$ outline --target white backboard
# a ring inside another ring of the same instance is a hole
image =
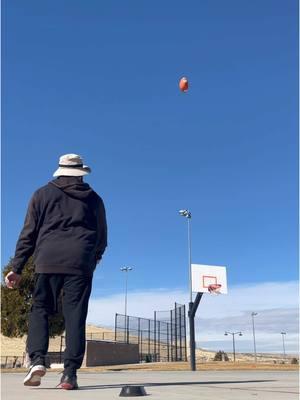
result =
[[[211,284],[221,284],[220,293],[227,294],[227,284],[226,267],[222,266],[214,266],[198,264],[192,264],[192,292],[198,292],[207,293],[209,292],[208,287]]]

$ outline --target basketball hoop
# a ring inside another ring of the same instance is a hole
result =
[[[208,286],[208,290],[210,294],[215,295],[219,295],[220,293],[220,291],[222,286],[223,285],[215,283],[217,284],[211,284]]]

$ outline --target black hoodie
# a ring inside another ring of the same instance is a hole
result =
[[[20,274],[29,257],[34,253],[35,273],[62,273],[80,275],[92,275],[96,265],[97,260],[100,260],[107,245],[107,228],[104,204],[101,198],[90,187],[87,183],[82,182],[82,178],[76,177],[66,177],[62,176],[52,181],[35,192],[30,201],[24,225],[17,243],[15,256],[12,262],[13,271]]]

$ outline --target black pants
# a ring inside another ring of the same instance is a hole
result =
[[[48,315],[57,312],[57,303],[60,292],[63,291],[62,301],[63,311],[63,315],[65,320],[66,346],[64,354],[64,365],[65,371],[71,374],[81,367],[85,351],[85,325],[88,308],[88,303],[91,291],[92,283],[92,277],[64,274],[36,274],[36,279],[33,297],[33,303],[29,318],[29,327],[27,345],[32,364],[44,362],[48,349],[49,341]]]

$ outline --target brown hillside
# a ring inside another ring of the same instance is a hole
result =
[[[6,337],[1,334],[1,356],[22,356],[25,351],[26,342],[27,338],[27,334],[21,338],[10,338]],[[103,328],[90,325],[87,325],[86,330],[87,338],[95,338],[108,340],[112,340],[114,337],[114,331],[106,328]],[[54,338],[50,338],[49,345],[49,352],[56,351],[60,350],[61,337],[59,336]]]

